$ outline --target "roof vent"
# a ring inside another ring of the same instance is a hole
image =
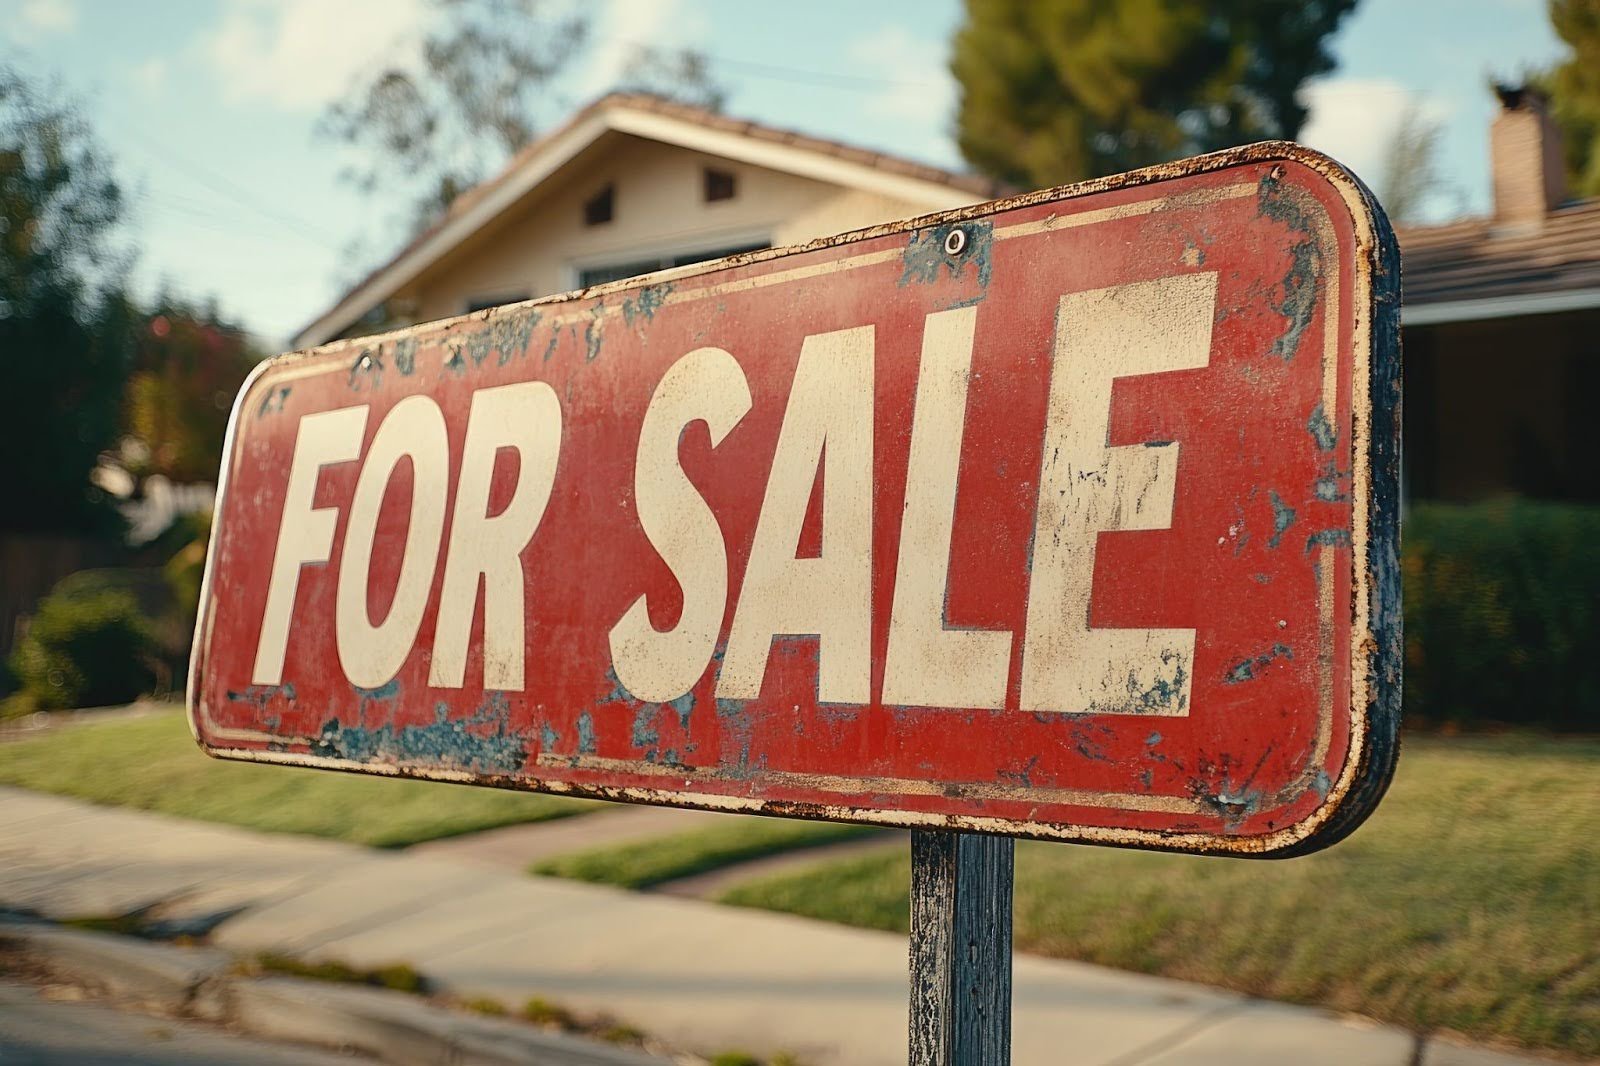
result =
[[[1549,115],[1547,99],[1541,91],[1529,86],[1494,85],[1502,107],[1490,129],[1492,178],[1495,222],[1515,228],[1540,228],[1549,212],[1566,198],[1562,137],[1559,129]]]

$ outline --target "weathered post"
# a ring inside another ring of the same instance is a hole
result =
[[[1012,906],[1014,841],[1010,838],[934,830],[913,831],[910,915],[910,1063],[915,1066],[989,1066],[1010,1062]]]

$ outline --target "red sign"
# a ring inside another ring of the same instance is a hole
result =
[[[201,745],[221,756],[700,807],[1217,852],[1281,854],[1318,848],[1349,831],[1377,801],[1393,767],[1399,684],[1396,496],[1398,443],[1397,254],[1388,226],[1361,185],[1327,158],[1279,143],[619,284],[284,356],[255,373],[235,407],[192,669],[189,705]]]

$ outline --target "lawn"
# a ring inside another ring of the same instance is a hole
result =
[[[874,835],[878,830],[865,826],[765,818],[743,818],[710,828],[666,835],[651,840],[592,849],[556,856],[533,865],[532,873],[638,889],[776,853]]]
[[[180,707],[137,717],[123,717],[62,728],[37,737],[0,744],[0,783],[65,795],[103,804],[125,806],[267,831],[298,833],[391,848],[513,823],[536,821],[586,812],[595,806],[585,801],[424,781],[396,779],[209,759],[196,747]]]
[[[1326,853],[1275,862],[1215,859],[1038,843],[1019,844],[1016,887],[1016,946],[1021,950],[1220,985],[1264,997],[1352,1011],[1422,1030],[1441,1029],[1588,1055],[1600,1054],[1600,741],[1503,737],[1410,740],[1393,786],[1373,820]],[[847,859],[800,873],[736,885],[725,901],[897,931],[906,929],[909,859],[905,853]]]

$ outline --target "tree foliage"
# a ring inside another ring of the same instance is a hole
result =
[[[1239,0],[1223,5],[1194,0],[967,0],[966,21],[955,38],[952,69],[960,86],[957,141],[969,162],[995,177],[1030,188],[1104,175],[1265,138],[1295,137],[1308,114],[1297,93],[1305,80],[1334,68],[1325,41],[1355,5],[1355,0]]]
[[[425,222],[533,137],[541,94],[585,40],[588,24],[579,16],[551,23],[543,19],[544,0],[434,0],[436,13],[413,61],[402,58],[377,72],[325,112],[322,132],[365,151],[365,162],[347,172],[347,177],[365,190],[399,186],[416,196],[418,220]]]
[[[1563,132],[1570,190],[1578,196],[1589,197],[1600,196],[1600,0],[1549,0],[1549,14],[1553,28],[1571,50],[1569,57],[1549,71],[1541,81],[1551,98],[1553,115]]]
[[[116,527],[117,517],[87,478],[102,451],[111,445],[118,434],[134,312],[114,288],[125,260],[114,243],[124,198],[103,154],[73,106],[30,84],[16,72],[0,66],[0,423],[16,450],[0,468],[0,530],[48,532],[88,532]]]
[[[624,68],[615,89],[620,91],[646,93],[673,99],[679,102],[713,111],[722,111],[728,90],[713,74],[708,58],[702,53],[692,49],[665,49],[654,47],[636,47]]]
[[[198,308],[167,296],[149,313],[135,341],[134,368],[126,392],[126,431],[136,447],[123,449],[130,472],[138,476],[160,474],[175,482],[213,481],[217,477],[231,403],[251,368],[261,357],[242,328],[221,318],[215,308]]]
[[[1410,104],[1401,112],[1398,123],[1386,147],[1386,157],[1379,187],[1379,199],[1390,218],[1397,222],[1416,222],[1420,210],[1430,195],[1445,184],[1437,166],[1437,153],[1444,126],[1441,122],[1428,116],[1415,104]]]
[[[403,54],[329,107],[320,125],[321,134],[356,148],[361,161],[344,175],[363,191],[398,190],[413,197],[413,224],[418,230],[434,220],[454,199],[489,176],[535,136],[557,98],[557,81],[589,46],[589,24],[582,11],[557,18],[547,15],[553,0],[433,0],[433,16],[414,57]],[[726,92],[710,73],[708,61],[698,52],[635,44],[615,87],[651,93],[718,110]]]

